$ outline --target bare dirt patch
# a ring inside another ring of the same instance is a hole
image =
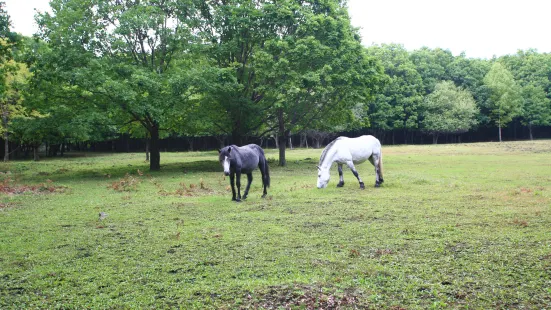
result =
[[[333,287],[312,286],[304,284],[291,284],[293,285],[272,286],[261,292],[247,293],[244,299],[244,304],[239,308],[284,309],[337,309],[364,308],[368,306],[360,301],[364,299],[362,293],[353,289],[338,290]]]
[[[116,191],[121,192],[135,191],[137,190],[137,186],[141,183],[141,179],[128,173],[124,176],[124,177],[116,181],[111,183],[108,187]],[[139,176],[142,176],[141,172],[138,169]]]
[[[52,180],[47,180],[46,182],[35,185],[30,185],[16,184],[16,182],[10,178],[5,178],[0,184],[0,193],[15,195],[17,194],[32,193],[37,194],[46,193],[63,192],[68,188],[64,186],[58,186],[54,185]]]

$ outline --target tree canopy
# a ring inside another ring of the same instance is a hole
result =
[[[345,0],[254,0],[209,1],[201,0],[143,0],[139,1],[51,0],[52,12],[38,15],[39,32],[32,38],[22,37],[12,32],[8,13],[0,0],[1,105],[4,117],[2,128],[5,155],[10,147],[38,150],[43,143],[52,147],[83,142],[87,144],[117,139],[122,135],[147,141],[146,148],[151,151],[150,170],[160,170],[160,144],[162,139],[184,137],[191,149],[194,142],[208,136],[212,147],[228,143],[241,144],[266,141],[268,137],[278,137],[279,165],[284,165],[287,144],[300,135],[301,143],[309,137],[318,145],[338,133],[357,134],[373,133],[386,143],[424,143],[429,135],[442,141],[458,135],[484,137],[487,131],[498,129],[500,142],[504,127],[505,139],[518,134],[531,138],[546,135],[551,124],[551,55],[531,49],[492,59],[470,59],[463,54],[455,56],[448,50],[424,48],[409,51],[399,44],[362,46],[358,31],[351,25]]]
[[[422,106],[424,111],[423,113],[422,128],[425,131],[433,135],[433,142],[437,143],[438,136],[442,134],[452,133],[456,134],[466,132],[476,124],[476,115],[479,111],[471,93],[454,85],[452,81],[443,81],[436,84],[434,92],[426,96]]]
[[[490,95],[487,104],[490,110],[490,118],[498,127],[499,141],[502,141],[501,128],[511,121],[515,117],[520,115],[521,107],[521,90],[515,81],[511,72],[504,67],[501,63],[496,62],[484,78],[484,83],[490,91]]]

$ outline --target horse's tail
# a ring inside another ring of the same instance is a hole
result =
[[[382,150],[381,148],[378,164],[379,172],[380,182],[382,183],[384,182],[383,173],[383,157]]]
[[[267,160],[265,156],[264,151],[260,146],[256,145],[256,147],[258,150],[260,154],[259,155],[259,165],[263,171],[263,181],[262,179],[263,185],[267,188],[271,187],[270,186],[270,179],[269,168]]]
[[[264,161],[263,159],[265,172],[263,179],[263,183],[267,189],[268,188],[270,187],[270,180],[269,167],[266,159],[264,156]]]

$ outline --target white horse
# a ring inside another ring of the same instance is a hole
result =
[[[334,140],[326,146],[321,155],[318,170],[317,188],[326,188],[330,178],[330,169],[334,161],[337,163],[340,180],[337,187],[342,187],[344,183],[342,168],[343,164],[347,165],[358,180],[361,189],[366,188],[355,167],[355,164],[360,164],[367,160],[371,162],[375,168],[376,178],[375,187],[379,187],[383,181],[383,169],[381,145],[379,140],[373,136],[369,135],[365,135],[356,138],[340,137]]]

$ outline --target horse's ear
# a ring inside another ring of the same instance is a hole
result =
[[[229,147],[228,149],[228,153],[231,153],[232,147]]]
[[[221,153],[221,149],[218,149],[218,152]]]

